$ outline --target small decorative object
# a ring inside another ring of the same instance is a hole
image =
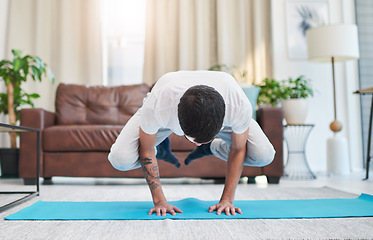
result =
[[[306,78],[306,77],[302,75],[295,79],[291,78],[281,81],[281,91],[282,105],[286,122],[290,125],[293,124],[304,124],[307,116],[308,110],[308,98],[313,95],[313,91],[310,83],[310,79]]]
[[[39,57],[29,56],[31,55],[22,56],[21,50],[12,50],[13,60],[5,60],[0,61],[0,79],[4,81],[6,88],[6,92],[0,94],[0,113],[7,114],[9,118],[9,124],[16,125],[16,123],[20,117],[20,107],[24,105],[34,106],[33,100],[40,97],[37,93],[27,94],[22,88],[21,84],[29,79],[42,81],[43,76],[47,76],[48,75],[52,82],[54,82],[54,78],[53,74],[44,62]],[[17,166],[18,160],[18,153],[16,137],[17,137],[15,132],[10,133],[11,143],[11,149],[0,149],[0,157],[2,161],[5,160],[10,161],[9,155],[14,155],[17,162],[12,165]],[[2,175],[6,175],[3,170]]]
[[[274,79],[265,78],[262,85],[259,85],[260,89],[259,95],[258,98],[258,102],[259,106],[265,107],[266,106],[275,107],[279,105],[281,98],[281,89],[280,82]]]

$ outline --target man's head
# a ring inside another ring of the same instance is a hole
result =
[[[195,143],[206,143],[214,139],[220,130],[222,126],[225,113],[225,105],[223,97],[213,88],[205,85],[197,85],[188,89],[181,98],[178,107],[178,116],[180,125],[185,135],[193,138]]]

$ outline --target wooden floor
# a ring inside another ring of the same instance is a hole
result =
[[[3,218],[39,200],[54,201],[140,201],[151,200],[149,191],[144,179],[124,179],[64,178],[55,178],[52,185],[41,185],[41,196],[30,200],[4,212],[0,213],[0,239],[153,239],[274,239],[373,239],[373,218],[310,219],[290,219],[224,220],[173,220],[151,221],[5,221]],[[268,185],[265,181],[265,177],[257,177],[257,184],[239,184],[236,194],[236,200],[267,199],[295,199],[345,197],[353,197],[362,193],[373,194],[373,180],[362,181],[364,174],[360,172],[344,176],[329,177],[320,175],[317,180],[301,181],[281,180],[279,185]],[[193,179],[163,179],[162,181],[166,197],[171,201],[191,197],[207,200],[218,200],[224,185],[207,180]],[[21,179],[0,179],[0,190],[31,189],[23,186]],[[10,200],[0,196],[1,201]]]

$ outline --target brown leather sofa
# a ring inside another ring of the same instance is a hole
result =
[[[41,149],[40,176],[47,180],[55,176],[82,177],[144,177],[141,168],[124,172],[114,169],[107,158],[111,146],[124,125],[129,119],[141,106],[143,100],[150,88],[144,84],[128,86],[108,87],[99,86],[87,87],[82,85],[60,84],[57,89],[56,98],[56,113],[40,109],[21,109],[21,125],[41,129]],[[170,138],[172,150],[181,163],[181,167],[177,168],[170,164],[159,160],[160,176],[163,178],[192,177],[218,179],[224,179],[227,163],[211,155],[197,160],[188,166],[184,166],[184,159],[196,146],[182,137],[171,134]],[[283,174],[283,164],[282,143],[283,139],[282,110],[278,108],[264,108],[257,111],[257,120],[260,125],[276,149],[276,155],[274,160],[270,165],[263,167],[245,167],[241,175],[249,177],[250,183],[257,175],[266,175],[270,183],[277,183]],[[22,133],[20,140],[19,174],[26,184],[34,184],[36,177],[36,145],[35,136],[31,133]]]

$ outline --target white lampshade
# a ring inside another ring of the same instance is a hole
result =
[[[308,53],[308,58],[310,61],[321,62],[330,62],[332,57],[334,57],[334,61],[342,61],[351,60],[359,58],[358,37],[358,33],[356,24],[340,24],[334,25],[322,26],[308,29],[306,33]]]

